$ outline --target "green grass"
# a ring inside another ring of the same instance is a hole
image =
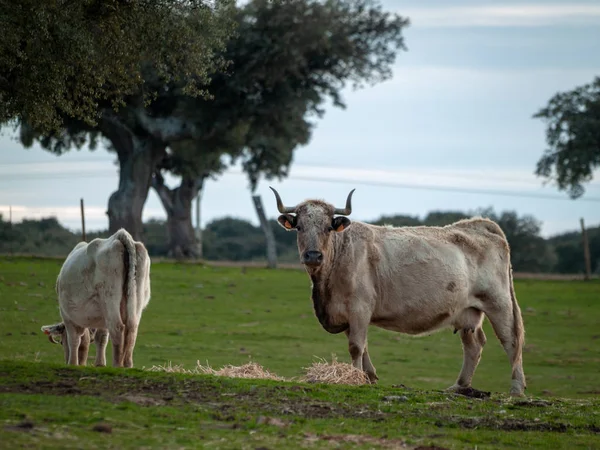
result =
[[[516,281],[516,291],[524,316],[527,342],[523,358],[530,398],[544,398],[523,403],[505,396],[510,386],[510,366],[500,345],[486,322],[487,343],[473,386],[496,393],[488,400],[469,399],[439,392],[454,382],[462,362],[460,339],[449,330],[418,339],[374,328],[369,330],[369,349],[380,378],[379,386],[347,387],[223,379],[206,376],[188,376],[129,370],[85,368],[66,369],[61,347],[50,344],[39,328],[60,320],[53,286],[62,261],[0,257],[0,419],[5,423],[0,432],[0,447],[13,448],[24,446],[39,448],[108,446],[123,448],[155,447],[265,448],[368,448],[397,445],[400,441],[413,445],[434,445],[458,448],[538,447],[543,448],[600,448],[600,282]],[[349,360],[345,335],[331,335],[322,330],[313,314],[308,277],[301,271],[228,268],[183,264],[159,263],[152,266],[152,300],[143,315],[134,356],[136,369],[170,362],[193,368],[198,360],[217,369],[226,364],[240,365],[251,359],[277,374],[288,377],[300,376],[317,356],[329,359],[334,352],[342,362]],[[114,431],[110,435],[91,431],[97,422],[108,422]],[[285,427],[261,423],[260,416],[281,418]],[[35,426],[29,430],[15,426],[30,419]],[[389,395],[407,396],[401,401],[383,401]]]

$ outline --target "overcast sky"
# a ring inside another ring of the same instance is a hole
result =
[[[411,24],[405,34],[408,51],[399,54],[391,81],[359,91],[345,91],[346,111],[331,107],[316,128],[310,144],[297,150],[290,177],[281,183],[261,181],[258,188],[270,217],[278,215],[269,184],[279,189],[285,203],[293,204],[307,198],[318,197],[343,206],[348,191],[355,187],[353,219],[372,220],[383,214],[423,215],[432,210],[469,210],[492,206],[496,211],[515,210],[520,214],[530,214],[541,220],[544,236],[577,228],[580,216],[590,225],[600,225],[600,175],[588,186],[584,198],[574,201],[533,175],[536,163],[545,148],[543,123],[531,117],[553,94],[591,81],[600,71],[600,4],[597,0],[581,1],[404,1],[384,0],[384,6],[410,18]],[[87,228],[96,229],[107,228],[106,207],[109,194],[117,188],[118,174],[114,156],[102,147],[93,152],[84,150],[57,157],[38,148],[23,149],[7,128],[0,137],[0,212],[6,219],[11,204],[14,218],[55,216],[69,228],[80,229],[79,198],[85,198]],[[202,200],[202,223],[230,214],[257,223],[245,177],[234,167],[227,174],[207,184]],[[151,191],[143,217],[165,217],[157,196]]]

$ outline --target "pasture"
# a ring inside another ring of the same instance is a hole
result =
[[[193,369],[197,362],[217,368],[227,364],[240,365],[252,361],[285,378],[300,377],[316,357],[349,361],[345,334],[330,335],[321,328],[313,314],[308,276],[301,271],[168,263],[154,263],[151,270],[152,298],[143,316],[134,355],[135,369],[91,368],[65,368],[61,346],[50,344],[39,328],[60,320],[53,286],[62,260],[1,257],[0,266],[0,440],[5,448],[29,447],[44,448],[146,447],[269,448],[398,448],[434,445],[449,448],[541,447],[546,448],[600,448],[600,282],[517,280],[515,285],[526,328],[524,366],[528,384],[526,399],[508,398],[510,366],[487,321],[484,329],[489,338],[472,386],[493,393],[490,399],[468,398],[441,392],[454,382],[462,364],[461,340],[448,329],[426,337],[414,338],[370,327],[369,350],[380,379],[377,386],[331,386],[289,382],[229,379],[220,377],[149,372],[140,369],[171,363]],[[93,362],[94,349],[92,345],[89,363]]]

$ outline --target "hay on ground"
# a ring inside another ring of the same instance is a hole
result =
[[[185,369],[182,364],[173,366],[170,361],[167,365],[156,365],[144,370],[159,372],[195,374],[205,374],[235,378],[260,379],[267,379],[279,381],[284,381],[286,379],[268,371],[259,364],[252,362],[239,366],[227,365],[218,370],[214,369],[208,365],[204,366],[198,361],[195,369]]]
[[[143,370],[154,372],[180,373],[191,374],[195,374],[199,373],[195,370],[186,369],[181,365],[175,365],[174,367],[170,361],[164,365],[154,365],[149,368],[143,367]]]
[[[227,365],[218,370],[215,370],[209,366],[202,366],[198,361],[196,370],[200,373],[235,378],[260,379],[267,379],[279,381],[285,381],[285,378],[270,372],[261,366],[261,365],[254,362],[250,362],[240,366]]]
[[[321,357],[309,367],[305,368],[307,374],[302,377],[301,381],[312,383],[343,384],[350,385],[360,385],[369,384],[370,382],[365,372],[356,368],[350,364],[338,362],[336,356],[332,354],[332,359],[331,364]]]
[[[296,381],[311,383],[359,385],[369,384],[370,382],[366,374],[362,371],[347,363],[338,362],[336,356],[332,354],[332,361],[329,362],[322,358],[318,358],[310,367],[304,367],[306,374]],[[186,369],[181,365],[173,365],[170,363],[163,365],[156,365],[144,370],[159,372],[194,374],[206,374],[225,377],[235,378],[258,379],[266,379],[278,381],[291,381],[294,379],[287,379],[277,375],[267,370],[259,364],[253,362],[249,362],[241,366],[227,365],[217,370],[213,369],[210,365],[202,365],[198,360],[197,365],[194,369]]]

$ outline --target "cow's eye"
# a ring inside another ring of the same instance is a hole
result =
[[[327,229],[328,233],[329,232],[333,231],[334,228],[331,226],[330,225]]]
[[[297,231],[301,231],[303,229],[299,226],[297,226],[296,229]]]

